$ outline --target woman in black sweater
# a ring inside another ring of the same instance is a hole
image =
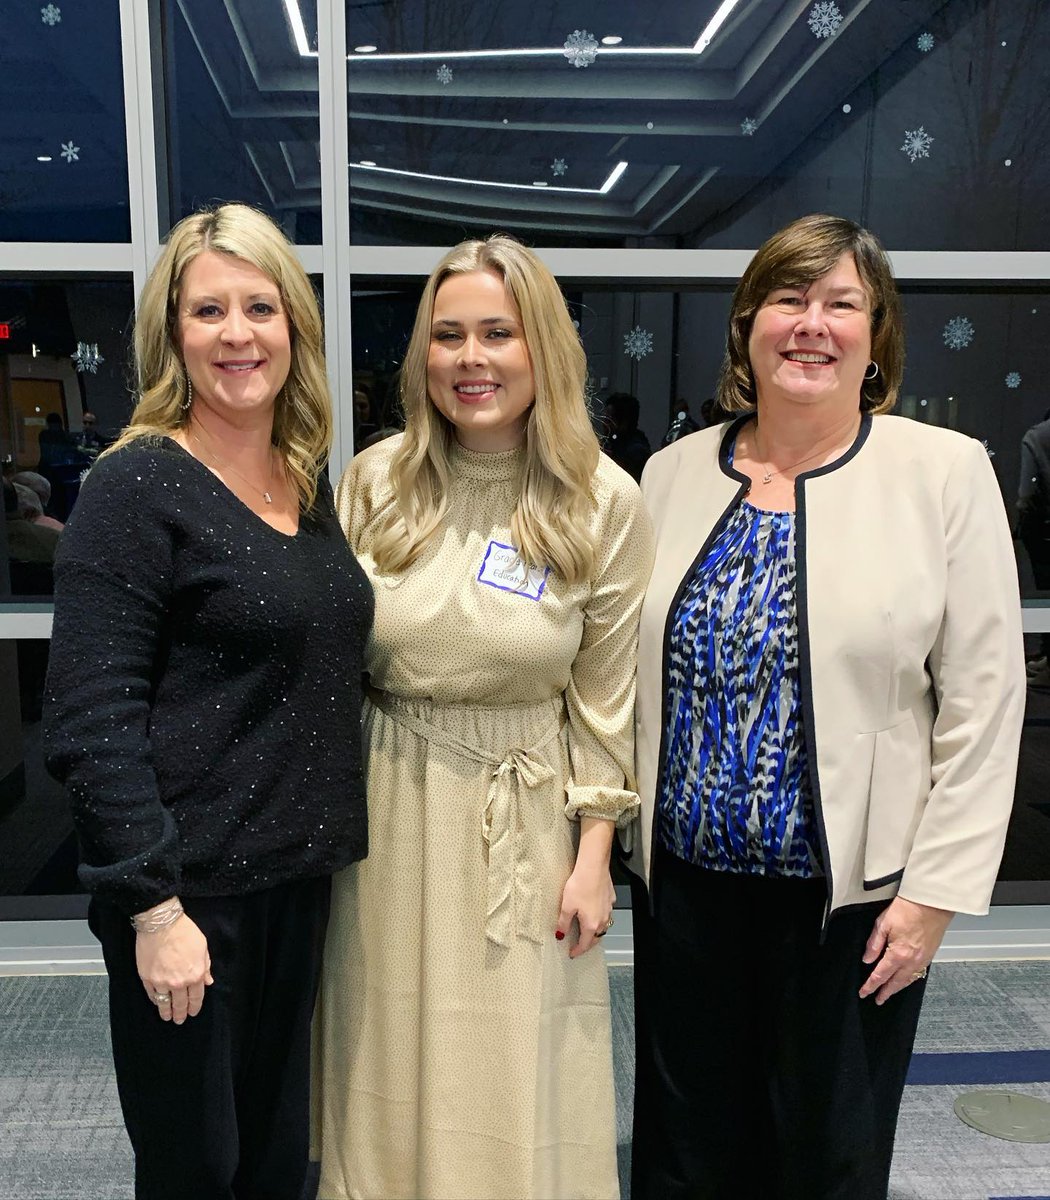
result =
[[[139,304],[135,343],[140,398],[127,431],[90,472],[59,546],[45,737],[49,768],[66,786],[82,848],[81,880],[92,894],[89,920],[103,947],[109,977],[112,1041],[122,1108],[136,1158],[137,1198],[298,1200],[307,1171],[309,1031],[327,917],[330,873],[365,855],[367,830],[360,752],[361,652],[372,619],[372,593],[339,528],[323,467],[331,445],[331,412],[321,348],[321,321],[311,286],[288,243],[267,217],[241,205],[226,205],[185,219],[173,230]]]

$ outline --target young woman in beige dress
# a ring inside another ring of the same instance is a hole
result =
[[[339,511],[350,542],[375,587],[376,621],[365,655],[370,684],[365,719],[369,812],[369,858],[336,878],[317,1032],[321,1197],[518,1200],[618,1197],[608,980],[598,941],[613,922],[609,857],[615,826],[629,822],[638,805],[632,778],[634,682],[638,612],[651,561],[651,534],[634,481],[601,454],[585,408],[585,355],[556,282],[534,254],[512,239],[499,236],[454,247],[432,274],[422,296],[402,375],[406,432],[355,457],[339,486]]]

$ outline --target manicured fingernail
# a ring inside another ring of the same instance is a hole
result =
[[[555,930],[555,936],[558,941],[564,940],[565,935],[563,931],[559,930]]]

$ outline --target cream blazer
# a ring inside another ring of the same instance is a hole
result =
[[[974,914],[987,912],[1013,802],[1018,748],[1025,703],[1025,680],[1017,573],[1002,498],[983,445],[961,434],[893,416],[864,417],[854,444],[837,461],[796,478],[796,552],[801,704],[817,823],[829,887],[829,911],[900,894],[918,903]],[[743,420],[687,436],[651,458],[641,489],[656,530],[656,561],[641,615],[636,722],[640,818],[630,846],[630,867],[647,879],[665,749],[665,711],[668,627],[681,593],[727,510],[738,502],[747,481],[728,464],[728,447]]]

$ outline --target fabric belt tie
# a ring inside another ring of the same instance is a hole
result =
[[[564,712],[556,715],[529,748],[509,748],[503,756],[473,745],[429,721],[407,711],[385,693],[369,687],[368,700],[397,723],[428,742],[489,768],[491,776],[480,829],[488,854],[485,938],[497,945],[509,947],[514,934],[540,944],[543,936],[537,902],[533,820],[526,793],[556,777],[553,769],[533,756],[556,740],[565,722]]]

